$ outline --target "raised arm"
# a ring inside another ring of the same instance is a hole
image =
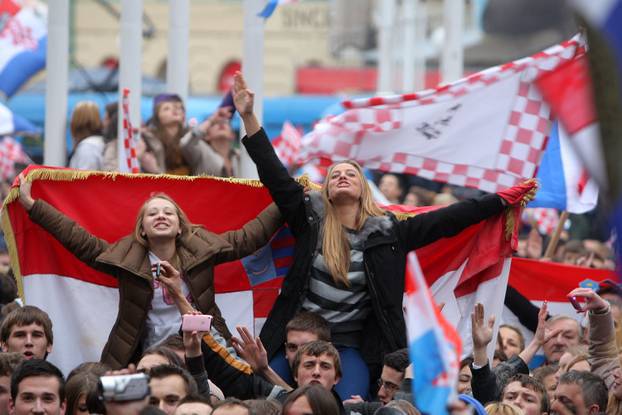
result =
[[[240,115],[245,126],[246,134],[242,141],[249,155],[257,167],[260,180],[268,189],[271,195],[295,235],[306,223],[306,218],[304,206],[305,196],[303,187],[291,177],[277,156],[265,132],[261,127],[253,111],[254,95],[248,88],[241,74],[237,73],[234,78],[233,96],[236,109]]]
[[[570,296],[584,297],[585,301],[584,311],[588,311],[590,329],[589,334],[588,360],[590,364],[592,372],[603,378],[608,388],[611,390],[615,387],[616,381],[613,373],[620,370],[620,363],[618,349],[616,343],[615,328],[610,305],[593,290],[585,288],[576,288],[567,295]]]
[[[233,247],[233,251],[226,252],[218,257],[217,262],[225,262],[241,258],[250,255],[268,243],[272,237],[284,223],[278,208],[274,203],[272,203],[262,211],[256,218],[248,222],[241,228],[237,230],[225,232],[221,236],[229,242]]]
[[[532,179],[494,194],[487,195],[480,198],[470,199],[443,208],[417,215],[399,223],[399,230],[408,250],[412,250],[431,243],[441,238],[454,236],[466,228],[492,216],[502,213],[505,207],[518,209],[534,198],[537,188],[536,181]]]
[[[22,174],[19,176],[20,188],[20,194],[19,201],[28,213],[31,220],[41,226],[63,245],[68,250],[80,260],[93,268],[98,268],[95,260],[109,245],[105,240],[98,238],[91,234],[74,221],[66,216],[48,203],[40,199],[34,200],[31,195],[31,183],[25,180]]]

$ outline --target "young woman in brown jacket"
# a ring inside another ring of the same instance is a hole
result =
[[[69,218],[41,199],[34,200],[31,195],[31,184],[20,175],[20,201],[32,220],[44,228],[79,259],[93,268],[117,277],[120,297],[118,315],[102,353],[101,361],[115,368],[122,368],[135,361],[143,349],[158,343],[179,330],[181,317],[170,294],[157,277],[159,271],[164,278],[178,271],[182,274],[184,295],[201,313],[213,315],[213,326],[220,335],[228,340],[231,336],[215,300],[213,271],[215,265],[247,256],[266,244],[283,223],[277,207],[273,203],[240,229],[219,234],[212,233],[201,226],[190,223],[185,213],[170,197],[164,194],[153,195],[142,206],[137,216],[134,232],[112,244],[91,234]]]

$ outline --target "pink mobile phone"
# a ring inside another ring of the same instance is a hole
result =
[[[211,327],[212,317],[211,315],[202,315],[184,314],[182,320],[182,331],[186,331],[193,332],[191,331],[205,332],[209,332]]]

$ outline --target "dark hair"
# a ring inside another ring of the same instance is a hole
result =
[[[541,382],[530,376],[525,374],[519,373],[509,378],[504,385],[501,394],[501,398],[504,395],[506,387],[510,384],[514,382],[519,382],[521,386],[529,389],[537,393],[540,397],[540,404],[541,406],[540,411],[543,413],[548,413],[550,410],[550,404],[547,392],[545,386]]]
[[[177,334],[173,334],[164,339],[159,345],[164,346],[176,351],[177,350],[185,351],[185,347],[183,343],[183,339],[181,335]]]
[[[555,374],[559,368],[558,364],[551,364],[547,365],[541,366],[533,370],[532,377],[543,384],[544,384],[544,379],[549,376]]]
[[[104,127],[103,131],[103,135],[105,142],[109,142],[113,140],[118,138],[118,102],[113,102],[105,105],[105,110],[108,120],[108,124]]]
[[[41,359],[24,360],[20,365],[17,366],[11,377],[11,397],[15,402],[18,392],[20,383],[25,379],[31,377],[53,377],[58,379],[59,385],[59,398],[60,402],[65,401],[65,381],[62,373],[55,365]]]
[[[15,370],[18,365],[24,360],[23,354],[16,352],[2,352],[0,355],[0,376],[6,376],[10,377]]]
[[[150,379],[161,379],[170,376],[179,376],[183,379],[186,386],[186,394],[197,393],[198,389],[195,381],[189,373],[189,372],[182,368],[181,367],[169,364],[155,366],[150,369],[149,374]]]
[[[297,378],[297,374],[299,366],[304,355],[318,357],[324,354],[326,354],[333,359],[334,366],[337,378],[341,378],[342,376],[339,353],[335,347],[331,343],[320,340],[316,340],[308,343],[300,347],[297,352],[292,365],[292,370],[295,378]]]
[[[148,355],[158,355],[163,357],[168,360],[169,364],[183,368],[185,368],[184,362],[171,347],[160,345],[154,345],[145,350],[142,355],[140,360],[144,357]]]
[[[474,361],[473,357],[469,356],[466,357],[460,361],[460,370],[466,366],[470,366]]]
[[[404,348],[405,349],[400,349],[390,353],[386,354],[384,358],[383,365],[391,368],[399,372],[404,372],[410,363],[408,349]]]
[[[190,393],[183,398],[179,401],[178,406],[187,403],[201,403],[206,404],[212,407],[212,403],[209,399],[198,393]]]
[[[212,410],[212,415],[217,415],[216,412],[219,408],[227,408],[239,406],[238,407],[246,408],[248,411],[249,415],[253,414],[252,413],[250,406],[241,400],[236,398],[228,398],[224,400],[215,405],[213,411]]]
[[[98,376],[103,376],[107,371],[112,370],[110,366],[104,363],[100,362],[84,362],[73,368],[67,377],[68,382],[72,377],[76,376],[81,373],[85,372],[89,372],[94,374]]]
[[[166,412],[154,405],[147,405],[141,409],[138,413],[138,415],[166,415]],[[67,415],[72,415],[70,414],[66,412]]]
[[[282,411],[282,408],[280,403],[272,399],[251,399],[243,401],[248,404],[252,412],[253,413],[259,415],[281,415]]]
[[[513,325],[507,324],[503,324],[499,326],[499,329],[504,328],[505,328],[509,329],[513,331],[518,335],[520,344],[519,343],[519,347],[521,351],[525,349],[525,339],[521,329]],[[499,332],[500,334],[500,329]]]
[[[599,411],[604,412],[607,406],[608,398],[608,390],[606,385],[602,378],[590,372],[581,372],[572,370],[560,376],[559,384],[575,384],[581,387],[584,401],[586,407],[596,404],[599,408]]]
[[[309,332],[317,335],[318,339],[329,342],[331,339],[330,327],[327,321],[321,316],[312,312],[304,311],[294,316],[286,325],[286,334],[290,331],[296,331]]]
[[[7,304],[11,302],[17,298],[18,292],[16,283],[14,278],[12,275],[4,273],[0,273],[0,304]]]
[[[27,305],[14,310],[5,317],[0,328],[0,340],[5,343],[8,341],[11,331],[15,325],[20,326],[26,326],[34,323],[42,326],[49,345],[53,344],[53,338],[52,321],[47,313],[36,306]]]
[[[283,405],[283,415],[287,415],[288,410],[296,400],[303,396],[306,397],[312,410],[314,415],[339,415],[340,409],[335,398],[332,393],[319,385],[310,384],[299,388],[290,393]]]
[[[66,406],[66,414],[73,414],[78,405],[79,399],[81,395],[88,397],[90,393],[97,390],[99,379],[99,375],[87,370],[75,372],[70,376],[68,377],[65,387],[67,401]]]

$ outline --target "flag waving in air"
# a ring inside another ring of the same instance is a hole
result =
[[[550,110],[533,82],[540,74],[549,72],[561,64],[574,58],[582,46],[574,39],[552,47],[533,56],[488,69],[452,83],[414,94],[349,101],[342,103],[348,110],[339,115],[325,118],[316,124],[314,130],[303,138],[301,161],[325,157],[334,162],[353,158],[365,167],[384,171],[412,174],[430,179],[493,192],[512,186],[527,178],[535,177],[550,129]]]
[[[47,6],[39,2],[29,2],[22,6],[18,2],[10,0],[2,0],[0,4],[0,93],[7,97],[11,96],[32,76],[45,67],[47,40]]]
[[[412,272],[407,272],[406,281],[406,315],[409,351],[410,357],[416,373],[413,384],[413,394],[418,409],[424,414],[447,414],[447,404],[451,397],[455,394],[459,371],[461,347],[460,337],[457,332],[443,316],[435,304],[423,274],[415,253],[411,252],[408,257],[409,268]]]

